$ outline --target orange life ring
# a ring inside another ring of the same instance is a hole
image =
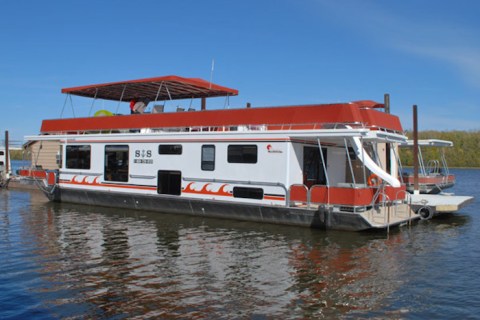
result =
[[[372,173],[368,178],[367,181],[368,185],[372,187],[375,186],[377,186],[381,184],[381,180],[377,175]]]

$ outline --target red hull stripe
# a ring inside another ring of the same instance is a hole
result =
[[[283,196],[272,196],[264,195],[264,200],[270,200],[281,201],[285,200],[285,197]]]

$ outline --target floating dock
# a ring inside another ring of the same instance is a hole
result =
[[[452,194],[444,193],[439,194],[414,194],[410,195],[412,208],[416,212],[420,210],[425,209],[425,213],[439,215],[437,214],[449,213],[458,211],[465,206],[474,201],[474,197],[468,196],[457,196]]]

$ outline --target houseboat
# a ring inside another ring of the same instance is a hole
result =
[[[58,170],[48,170],[42,189],[50,200],[55,201],[210,217],[284,224],[327,229],[353,230],[386,229],[421,218],[409,205],[409,195],[399,179],[399,160],[396,144],[406,143],[399,117],[383,112],[383,104],[370,101],[359,101],[344,103],[269,107],[206,109],[206,98],[221,97],[227,99],[238,94],[237,90],[217,85],[201,79],[166,76],[61,89],[64,94],[113,101],[131,106],[131,114],[118,114],[118,110],[95,112],[96,116],[43,120],[39,135],[26,137],[30,142],[58,144]],[[167,112],[166,104],[180,99],[199,99],[200,107],[180,108]]]
[[[0,147],[0,188],[6,187],[10,178],[11,174],[11,163],[9,155],[6,147]]]
[[[419,165],[418,186],[419,193],[424,194],[437,194],[441,192],[445,189],[453,187],[455,183],[455,176],[450,173],[445,154],[445,148],[449,148],[453,147],[453,142],[444,140],[432,139],[427,139],[425,140],[418,140],[418,161]],[[402,171],[402,180],[406,185],[407,191],[414,194],[414,176],[413,172]],[[422,148],[434,148],[439,151],[439,159],[433,158],[429,159],[425,159],[422,153]],[[408,140],[398,145],[403,148],[414,149],[414,140]]]

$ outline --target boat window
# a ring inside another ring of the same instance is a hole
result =
[[[0,151],[0,156],[4,156],[4,151]]]
[[[66,145],[66,168],[71,169],[90,169],[91,165],[91,145]]]
[[[233,190],[233,197],[238,198],[244,198],[259,199],[263,199],[264,192],[262,188],[239,187],[234,187]]]
[[[158,171],[158,188],[157,190],[159,194],[181,195],[181,171]]]
[[[159,154],[179,155],[183,154],[182,153],[182,145],[159,145]]]
[[[129,167],[129,145],[105,145],[105,181],[115,181],[126,182],[128,181]]]
[[[215,146],[213,145],[204,145],[202,146],[201,157],[201,169],[205,171],[214,171],[215,169]]]
[[[228,145],[228,163],[257,163],[258,154],[258,150],[257,145]]]
[[[2,161],[0,161],[0,166],[4,166],[4,162]]]

